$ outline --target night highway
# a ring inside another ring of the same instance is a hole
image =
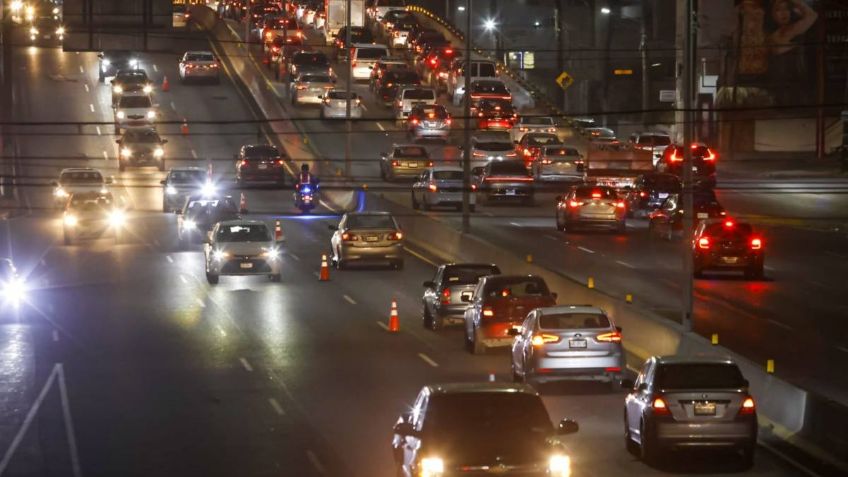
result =
[[[322,256],[331,255],[332,230],[345,212],[389,210],[402,226],[418,220],[459,229],[463,214],[452,210],[416,211],[410,203],[411,182],[380,180],[379,155],[411,140],[364,82],[353,84],[365,110],[348,136],[344,120],[320,121],[318,107],[292,105],[287,84],[263,63],[262,44],[243,44],[244,23],[235,18],[220,19],[210,32],[211,11],[196,5],[189,27],[172,31],[170,51],[132,52],[152,82],[156,130],[165,140],[164,167],[130,167],[121,172],[111,85],[97,79],[102,62],[97,51],[72,52],[56,46],[32,46],[23,23],[14,25],[11,40],[11,104],[3,104],[3,172],[14,176],[14,193],[1,198],[0,257],[11,259],[26,286],[19,297],[5,294],[0,313],[0,476],[101,476],[196,475],[378,477],[400,475],[391,444],[398,416],[411,412],[421,387],[440,383],[514,383],[508,348],[473,356],[463,345],[463,325],[434,330],[422,328],[422,282],[433,280],[439,264],[463,257],[442,243],[404,231],[404,266],[331,268],[329,281],[319,281]],[[752,223],[767,245],[764,279],[748,280],[724,274],[694,281],[694,341],[717,333],[721,344],[743,360],[745,378],[763,394],[749,393],[761,409],[794,408],[747,371],[775,360],[775,378],[843,407],[848,401],[848,324],[843,274],[847,268],[848,180],[844,174],[820,178],[773,177],[718,164],[716,195],[731,217]],[[597,296],[661,323],[680,323],[682,305],[681,237],[668,241],[648,235],[648,219],[628,217],[626,233],[557,231],[555,198],[569,189],[557,184],[540,188],[532,206],[477,204],[469,236],[502,253],[503,274],[519,273],[503,265],[521,260],[583,288],[591,277]],[[843,462],[791,445],[779,420],[768,415],[773,433],[762,431],[752,466],[731,449],[681,449],[649,463],[626,445],[622,417],[629,381],[637,377],[652,349],[628,346],[628,326],[620,330],[626,353],[621,385],[574,380],[534,385],[554,426],[566,417],[580,424],[577,434],[558,436],[570,460],[570,474],[536,473],[531,475],[617,476],[686,475],[828,476],[841,474]],[[180,242],[177,231],[186,215],[161,211],[168,169],[192,166],[206,172],[215,197],[232,196],[243,218],[281,227],[281,284],[260,276],[221,276],[218,285],[210,283],[202,241]],[[105,176],[110,199],[127,214],[119,236],[64,243],[70,206],[56,206],[55,183],[65,168],[95,168]],[[272,144],[283,150],[284,186],[237,186],[235,156],[248,144]],[[220,83],[181,83],[178,60],[186,51],[211,51],[221,66]],[[439,97],[455,120],[447,143],[422,142],[436,165],[462,166],[462,109]],[[303,163],[310,164],[322,187],[316,209],[302,213],[293,191]],[[347,67],[311,28],[304,28],[306,48],[327,52],[341,90],[347,77]],[[499,460],[486,469],[415,475],[513,475]],[[589,145],[574,126],[558,129],[582,153]],[[551,281],[559,305],[582,304]],[[389,331],[391,303],[397,302],[399,332]],[[345,175],[346,140],[350,148],[350,175]],[[845,434],[828,438],[843,443]]]

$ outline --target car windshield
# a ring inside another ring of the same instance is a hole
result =
[[[552,314],[544,313],[539,317],[539,325],[540,329],[557,330],[609,328],[611,325],[608,317],[602,314],[594,313],[556,313]]]
[[[215,61],[214,56],[210,53],[189,53],[185,56],[187,61],[195,61],[210,62]]]
[[[382,58],[388,56],[388,51],[384,48],[374,48],[362,47],[357,49],[356,56],[357,60],[374,60]]]
[[[643,145],[666,146],[670,144],[670,137],[665,135],[643,135],[638,138],[637,144]]]
[[[550,294],[549,290],[544,280],[538,277],[530,276],[523,276],[519,277],[498,277],[491,279],[486,285],[485,297],[519,297],[546,296]]]
[[[119,103],[119,108],[149,108],[152,106],[152,102],[148,96],[122,96]]]
[[[655,175],[653,176],[647,176],[645,180],[646,185],[656,188],[667,190],[679,190],[681,187],[681,181],[676,176],[670,175]]]
[[[523,161],[504,161],[502,162],[494,162],[489,165],[492,175],[514,175],[525,176],[529,174]]]
[[[128,51],[124,50],[111,50],[103,52],[103,58],[108,60],[112,62],[126,62],[130,60],[132,53]]]
[[[395,71],[388,74],[392,76],[387,76],[388,81],[393,81],[400,84],[420,84],[420,79],[416,72],[409,71]]]
[[[427,152],[424,147],[416,146],[402,146],[394,149],[393,156],[404,157],[427,157]]]
[[[524,117],[520,120],[522,124],[537,126],[550,126],[554,125],[553,118],[549,117]]]
[[[86,183],[99,183],[103,182],[103,178],[100,172],[96,171],[74,171],[72,172],[65,172],[61,174],[60,181],[63,184]]]
[[[268,227],[264,224],[241,224],[237,225],[220,225],[215,236],[217,242],[268,242],[272,240]]]
[[[329,61],[327,57],[322,53],[297,53],[292,60],[292,63],[299,66],[329,66]]]
[[[157,143],[161,141],[159,136],[155,130],[149,129],[151,130],[143,130],[139,131],[133,130],[127,130],[123,137],[123,142],[138,143]]]
[[[530,135],[527,135],[527,141],[528,145],[536,146],[540,146],[556,144],[560,144],[561,142],[557,136],[552,134],[547,134],[543,135],[539,134],[534,134]]]
[[[120,71],[113,82],[126,83],[138,83],[145,82],[149,79],[144,71]]]
[[[357,93],[350,93],[343,91],[330,91],[327,95],[329,99],[335,99],[340,100],[349,99],[347,98],[353,99],[357,98]]]
[[[512,144],[501,142],[479,142],[474,146],[478,149],[488,151],[495,151],[500,152],[513,150],[514,148]]]
[[[72,197],[68,205],[69,209],[72,210],[82,212],[88,212],[103,211],[104,206],[108,206],[112,203],[110,197],[103,195],[94,195],[85,194]]]
[[[367,43],[372,41],[373,37],[370,32],[370,31],[359,28],[351,29],[351,43]],[[346,41],[346,36],[341,38]]]
[[[277,157],[279,156],[279,152],[276,147],[268,145],[261,145],[259,146],[252,146],[244,148],[244,156],[248,158],[260,158]]]
[[[718,200],[715,194],[712,190],[699,190],[694,192],[693,193],[693,202],[696,206],[701,205],[718,204]]]
[[[194,183],[199,184],[205,182],[207,174],[204,170],[174,170],[169,173],[168,182],[178,184]]]
[[[417,23],[413,20],[408,20],[404,19],[399,21],[395,23],[394,30],[399,31],[408,31],[416,27]]]
[[[728,239],[744,240],[745,239],[753,234],[753,230],[750,224],[744,223],[736,223],[732,221],[711,224],[706,227],[703,234],[704,236]]]
[[[36,28],[46,30],[58,28],[60,24],[57,20],[49,17],[44,18],[38,18],[35,23]]]
[[[431,433],[438,436],[440,445],[463,454],[479,452],[483,449],[508,443],[515,445],[540,444],[542,440],[550,436],[553,430],[549,416],[540,398],[532,394],[504,392],[466,392],[468,393],[436,394],[431,397],[422,431],[425,435]]]
[[[610,200],[617,199],[617,194],[615,189],[607,187],[581,187],[576,190],[575,198],[584,199],[606,199]]]
[[[418,38],[418,43],[427,43],[435,41],[445,41],[445,37],[442,33],[435,31],[424,31]]]
[[[469,266],[455,265],[446,267],[443,273],[443,283],[448,286],[453,285],[461,285],[476,284],[480,277],[499,274],[500,270],[496,266],[484,265],[477,265]]]
[[[745,381],[739,369],[735,364],[727,363],[665,363],[658,367],[655,383],[656,387],[663,390],[716,389],[736,389],[745,387]]]
[[[347,218],[347,227],[351,229],[397,229],[396,223],[390,215],[384,214],[358,214],[356,215],[349,215]]]
[[[330,83],[332,82],[331,78],[327,75],[302,75],[299,79],[300,82],[311,83]]]
[[[434,180],[450,180],[461,181],[463,178],[463,172],[459,170],[455,171],[446,171],[442,170],[440,171],[434,171],[432,175]]]

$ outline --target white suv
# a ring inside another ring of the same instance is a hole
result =
[[[211,284],[217,284],[221,275],[267,275],[273,283],[281,280],[281,251],[268,225],[263,221],[238,219],[219,222],[214,225],[208,237],[204,238],[204,247],[207,281]]]
[[[431,105],[435,105],[437,97],[436,92],[433,88],[409,87],[400,91],[395,102],[395,115],[396,121],[401,125],[415,105],[420,104]]]

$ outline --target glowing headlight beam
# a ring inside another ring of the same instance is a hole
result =
[[[217,261],[221,261],[225,259],[228,255],[227,253],[221,250],[215,250],[213,253],[213,259]]]
[[[77,225],[78,221],[77,217],[73,215],[65,215],[64,220],[64,224],[68,226],[73,227]]]
[[[430,457],[422,459],[421,464],[421,477],[440,477],[444,472],[444,462],[441,458],[435,457]]]
[[[168,195],[176,195],[177,193],[177,189],[172,185],[168,185],[165,190],[165,193]]]
[[[109,223],[114,227],[118,227],[123,226],[126,222],[126,217],[125,213],[121,210],[113,210],[109,215]]]
[[[571,462],[569,457],[564,455],[554,455],[549,460],[549,471],[551,476],[556,477],[570,477],[571,473]]]
[[[183,228],[188,230],[192,230],[196,228],[197,225],[196,222],[190,219],[187,219],[183,221]]]

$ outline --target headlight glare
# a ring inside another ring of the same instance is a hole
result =
[[[125,147],[121,149],[121,156],[124,157],[128,157],[132,156],[132,150],[126,147]]]
[[[65,198],[69,195],[63,188],[59,187],[54,190],[54,196],[58,197],[59,198]]]
[[[177,193],[177,189],[172,185],[168,185],[167,187],[166,185],[165,193],[168,195],[176,195]]]
[[[201,189],[201,193],[208,196],[211,195],[215,194],[216,190],[215,184],[211,182],[208,182],[204,183]]]
[[[154,119],[156,115],[156,112],[152,110],[151,110],[147,112],[147,118],[150,119]]]
[[[37,29],[35,27],[31,27],[30,29],[30,33],[33,35],[37,35],[39,33]]]
[[[228,255],[227,253],[221,250],[215,250],[213,253],[213,259],[217,261],[221,261],[225,259]]]
[[[146,93],[151,93],[153,89],[151,85],[145,85],[143,88],[143,92]]]
[[[56,30],[56,34],[61,36],[65,34],[65,29],[64,27],[60,27]]]
[[[421,464],[421,477],[440,477],[444,472],[444,463],[442,459],[437,457],[430,457],[422,459]]]
[[[124,111],[118,111],[116,114],[117,118],[120,119],[124,119],[126,115]]]
[[[105,66],[109,66],[111,63],[111,61],[109,59],[105,58],[102,61],[103,65]]]
[[[161,148],[156,148],[154,151],[154,157],[159,158],[163,157],[164,155],[164,150],[160,147]]]
[[[19,277],[13,277],[7,282],[3,284],[3,293],[6,299],[10,301],[17,302],[21,301],[25,297],[26,291],[26,286],[24,280]]]
[[[196,224],[195,220],[187,219],[183,221],[183,228],[187,230],[192,230],[196,228]]]
[[[125,213],[121,210],[113,210],[109,216],[109,221],[112,226],[115,227],[123,226],[126,221],[126,217]]]
[[[77,217],[73,215],[65,215],[64,218],[64,224],[68,226],[72,227],[77,225],[78,221]]]
[[[268,248],[263,252],[263,256],[271,260],[275,260],[279,259],[280,255],[280,251],[278,249],[274,248]]]
[[[549,471],[551,476],[558,477],[569,477],[571,474],[571,462],[569,457],[565,455],[554,455],[549,460]]]
[[[115,85],[113,88],[113,92],[119,94],[123,92],[123,90],[122,86],[119,85]]]

